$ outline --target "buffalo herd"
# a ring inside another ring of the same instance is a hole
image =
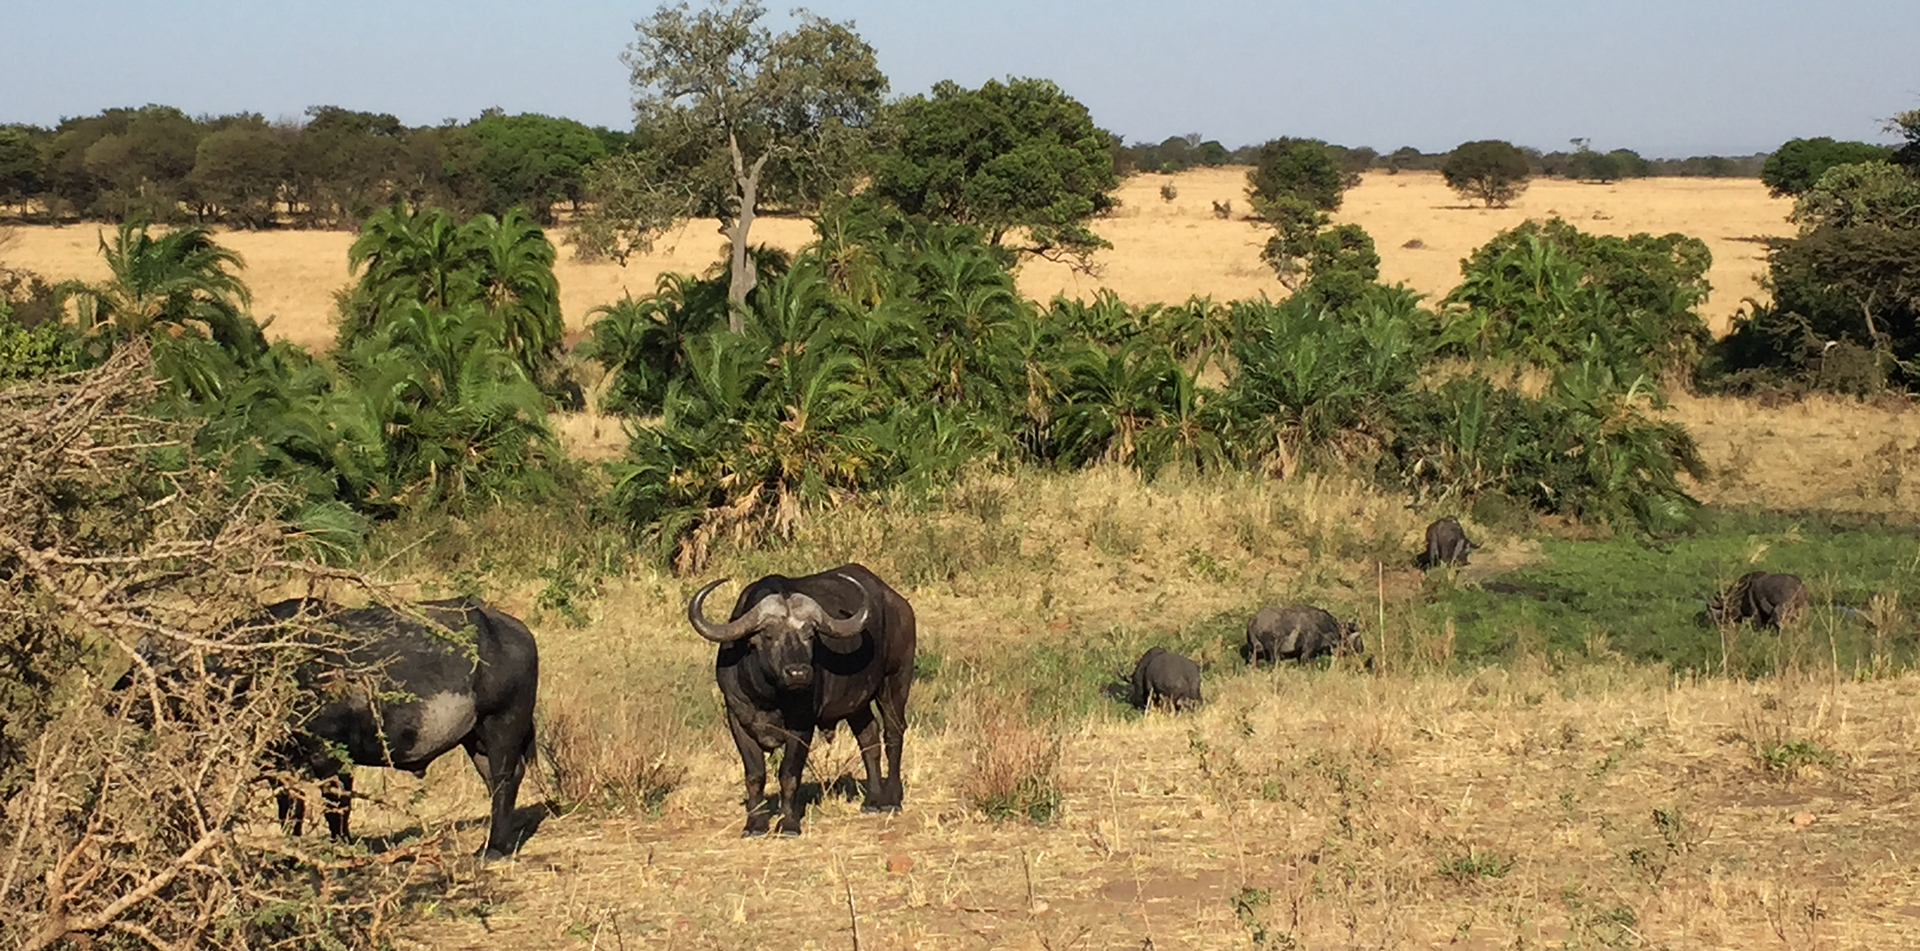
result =
[[[429,763],[458,746],[466,752],[492,797],[485,858],[505,857],[519,845],[512,819],[518,790],[533,751],[539,656],[533,635],[520,620],[476,598],[422,602],[409,608],[347,608],[311,599],[282,600],[240,624],[342,634],[318,639],[299,681],[307,697],[296,729],[270,752],[274,767],[321,782],[328,832],[345,838],[352,799],[351,765],[388,767],[423,775]],[[865,769],[864,811],[899,811],[903,796],[901,764],[907,702],[915,673],[916,613],[905,597],[863,565],[850,564],[798,578],[772,574],[745,585],[724,622],[708,617],[705,600],[724,580],[700,587],[686,606],[686,619],[697,634],[716,644],[715,678],[743,769],[746,836],[801,832],[800,782],[811,745],[845,723],[857,741]],[[1242,655],[1249,666],[1363,652],[1359,626],[1314,605],[1263,606],[1248,619]],[[1709,601],[1706,614],[1714,623],[1778,627],[1804,614],[1809,597],[1797,575],[1751,572]],[[1203,703],[1200,665],[1191,659],[1156,645],[1139,658],[1125,687],[1133,706],[1192,710]],[[1466,565],[1474,548],[1456,519],[1434,521],[1416,563],[1425,568]],[[142,640],[139,660],[114,687],[124,690],[142,675],[165,679],[173,669],[159,645]],[[766,794],[767,756],[780,751],[777,827]],[[305,804],[283,790],[280,819],[298,836]],[[375,681],[346,675],[377,670]]]

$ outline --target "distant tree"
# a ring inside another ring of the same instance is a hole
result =
[[[121,219],[138,216],[164,222],[180,218],[179,202],[185,197],[188,176],[193,168],[202,128],[177,108],[151,105],[130,112],[123,131],[105,134],[84,149],[84,168],[106,185],[96,212]]]
[[[1622,177],[1622,163],[1614,154],[1582,149],[1567,157],[1567,172],[1573,177],[1588,181],[1601,182],[1613,182]]]
[[[237,117],[199,141],[195,163],[188,177],[196,198],[216,209],[220,216],[248,229],[269,223],[288,174],[289,137],[267,125],[259,115]]]
[[[351,111],[337,106],[318,106],[307,109],[308,120],[290,148],[288,163],[293,195],[305,206],[304,215],[311,223],[330,226],[356,225],[392,200],[405,169],[407,130],[393,115]]]
[[[1464,198],[1482,200],[1486,206],[1505,205],[1525,190],[1530,174],[1531,164],[1525,152],[1507,142],[1499,140],[1483,140],[1463,143],[1449,154],[1441,170],[1447,184]]]
[[[1342,146],[1327,147],[1336,155],[1346,176],[1346,187],[1355,187],[1360,183],[1362,174],[1373,168],[1379,156],[1375,149],[1365,146],[1350,148]]]
[[[23,205],[43,190],[45,165],[40,155],[33,130],[23,126],[0,126],[0,204]]]
[[[946,80],[935,85],[928,95],[911,97],[897,104],[889,118],[893,133],[885,144],[874,176],[873,193],[911,215],[980,227],[992,245],[1001,246],[1016,229],[1027,239],[1018,251],[1084,264],[1095,250],[1109,245],[1089,229],[1089,221],[1114,207],[1111,191],[1118,185],[1107,133],[1096,126],[1084,106],[1047,79],[1013,78],[1003,82],[991,80],[975,91]]]
[[[1625,178],[1645,177],[1650,173],[1651,167],[1649,162],[1635,151],[1625,148],[1612,150],[1607,154],[1618,166],[1620,177]]]
[[[101,178],[86,168],[86,151],[106,135],[125,131],[133,110],[113,109],[94,116],[67,118],[57,125],[42,151],[47,199],[56,215],[71,214],[96,214],[98,201],[105,184]]]
[[[1349,181],[1340,158],[1324,141],[1310,139],[1279,138],[1259,146],[1254,167],[1248,174],[1248,195],[1258,212],[1263,205],[1289,197],[1298,198],[1323,211],[1337,210]]]
[[[467,166],[454,169],[452,174],[467,177],[478,210],[498,216],[516,206],[525,208],[540,224],[552,224],[552,205],[562,201],[578,203],[584,193],[587,166],[609,154],[604,140],[598,133],[578,121],[535,114],[507,115],[498,110],[489,110],[464,129],[476,147],[461,154]]]
[[[1889,160],[1893,155],[1893,149],[1868,143],[1837,141],[1829,137],[1791,139],[1766,159],[1759,175],[1775,197],[1804,194],[1830,168],[1840,165]]]
[[[1402,146],[1385,157],[1382,161],[1389,174],[1396,174],[1411,167],[1423,158],[1423,153],[1417,148],[1410,146]]]
[[[636,148],[656,150],[691,199],[687,211],[717,214],[729,239],[731,329],[743,330],[745,302],[757,279],[748,246],[751,225],[762,202],[808,203],[848,186],[866,156],[869,126],[888,87],[871,47],[847,24],[797,10],[797,26],[777,35],[761,23],[767,9],[757,0],[717,0],[695,13],[685,4],[663,7],[635,25],[638,37],[622,58],[630,68],[636,115]]]

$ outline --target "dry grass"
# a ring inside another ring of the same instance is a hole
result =
[[[1744,298],[1762,294],[1756,279],[1764,273],[1763,248],[1753,238],[1790,233],[1787,201],[1769,198],[1763,186],[1751,179],[1645,179],[1598,186],[1554,180],[1537,181],[1510,209],[1466,208],[1435,173],[1371,174],[1347,195],[1339,220],[1359,223],[1373,235],[1381,253],[1383,276],[1438,298],[1458,282],[1458,261],[1493,235],[1528,218],[1560,215],[1584,229],[1609,234],[1680,231],[1704,239],[1714,252],[1713,296],[1703,310],[1714,329],[1723,331]],[[1119,189],[1120,209],[1094,228],[1115,246],[1096,257],[1097,277],[1045,262],[1029,262],[1018,275],[1023,294],[1044,301],[1059,293],[1085,297],[1104,285],[1131,302],[1182,301],[1196,294],[1223,300],[1286,292],[1257,256],[1268,232],[1246,219],[1245,168],[1233,167],[1129,178]],[[346,250],[353,236],[345,232],[222,232],[220,241],[243,254],[257,314],[275,318],[268,332],[317,349],[332,344],[332,292],[347,283]],[[654,251],[623,268],[611,262],[581,263],[564,246],[557,270],[566,325],[576,335],[584,329],[590,309],[631,294],[648,294],[663,271],[702,272],[724,255],[716,222],[691,221],[660,240]],[[6,261],[53,279],[99,280],[106,275],[98,249],[103,225],[20,226]],[[810,222],[762,217],[755,224],[754,240],[794,251],[814,238]],[[1232,202],[1232,218],[1216,217],[1213,202]],[[1174,183],[1177,197],[1166,201],[1158,191]]]
[[[1294,595],[1373,615],[1375,552],[1412,552],[1429,513],[1341,480],[1175,480],[1147,484],[1119,469],[1054,476],[969,475],[938,508],[864,502],[806,523],[787,549],[721,557],[714,575],[817,568],[856,554],[903,587],[920,614],[924,674],[916,687],[904,766],[906,809],[896,816],[862,816],[852,782],[863,775],[851,736],[824,738],[808,761],[808,831],[796,841],[740,840],[739,763],[720,721],[710,645],[686,631],[681,611],[695,580],[638,569],[610,584],[581,628],[542,619],[543,704],[629,754],[670,752],[678,783],[646,809],[586,810],[546,819],[517,862],[490,872],[504,900],[484,922],[444,922],[412,933],[419,947],[840,947],[885,948],[1560,947],[1920,947],[1920,917],[1910,911],[1919,836],[1920,676],[1854,683],[1807,664],[1774,681],[1691,680],[1619,663],[1603,643],[1559,673],[1523,650],[1511,667],[1451,673],[1448,632],[1407,628],[1386,613],[1391,673],[1370,675],[1351,662],[1326,670],[1244,671],[1228,634],[1207,634],[1208,707],[1194,714],[1135,713],[1096,695],[1080,713],[1028,708],[1053,671],[1024,669],[1038,643],[1071,653],[1131,630],[1151,639],[1180,637],[1221,611]],[[465,764],[446,762],[423,785],[401,774],[362,774],[378,797],[478,841],[485,800]],[[993,821],[979,803],[1023,784],[1059,794],[1052,822]],[[1529,546],[1490,536],[1474,567],[1525,562]],[[1892,637],[1912,636],[1905,608],[1885,601],[1874,608]],[[1392,568],[1384,576],[1390,601],[1417,591],[1418,577]]]
[[[1506,210],[1465,206],[1436,173],[1373,173],[1347,194],[1336,220],[1360,224],[1374,238],[1382,259],[1382,279],[1403,282],[1436,299],[1459,282],[1459,262],[1495,234],[1530,218],[1562,217],[1583,230],[1607,234],[1682,232],[1705,240],[1715,256],[1709,278],[1715,290],[1702,312],[1713,329],[1723,333],[1746,297],[1765,297],[1757,279],[1764,274],[1764,247],[1755,238],[1791,234],[1789,201],[1770,198],[1762,185],[1754,179],[1641,179],[1600,186],[1559,180],[1538,180]],[[1057,292],[1084,297],[1105,285],[1130,301],[1179,301],[1197,293],[1223,300],[1286,292],[1257,256],[1269,232],[1246,219],[1244,167],[1190,170],[1173,176],[1141,175],[1128,179],[1118,192],[1122,207],[1094,229],[1115,246],[1095,259],[1100,273],[1092,278],[1043,261],[1027,264],[1019,275],[1022,292],[1044,301]],[[1232,202],[1232,220],[1217,219],[1212,203]],[[1157,190],[1170,181],[1177,183],[1177,200],[1162,200]]]
[[[1896,514],[1910,514],[1920,496],[1920,434],[1910,402],[1892,398],[1869,404],[1845,397],[1812,395],[1795,402],[1771,406],[1753,400],[1676,393],[1669,416],[1685,425],[1700,444],[1702,454],[1716,475],[1693,487],[1698,498],[1713,504]]]
[[[432,946],[552,947],[569,943],[724,948],[851,946],[850,901],[864,948],[1238,947],[1262,931],[1269,947],[1914,947],[1917,767],[1910,754],[1920,716],[1920,682],[1669,683],[1658,674],[1610,671],[1585,684],[1525,671],[1411,679],[1285,671],[1220,677],[1215,704],[1193,717],[1096,718],[1070,739],[1060,764],[1061,816],[1052,824],[992,822],[967,807],[978,737],[959,726],[909,736],[907,809],[897,817],[860,816],[853,802],[824,798],[798,841],[738,840],[737,764],[725,752],[703,749],[658,819],[573,815],[549,820],[516,863],[496,873],[506,901],[481,925],[453,922],[418,933]],[[1768,764],[1765,751],[1793,743],[1827,753],[1783,771]],[[844,739],[824,759],[847,760]]]

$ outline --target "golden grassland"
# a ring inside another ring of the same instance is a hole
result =
[[[1458,282],[1460,260],[1495,234],[1527,219],[1562,216],[1584,230],[1609,234],[1682,232],[1706,240],[1714,254],[1713,293],[1702,314],[1721,333],[1746,297],[1764,296],[1758,280],[1764,273],[1762,237],[1792,233],[1785,219],[1791,203],[1770,197],[1756,179],[1640,179],[1599,186],[1553,179],[1537,181],[1507,209],[1466,206],[1435,173],[1373,174],[1348,192],[1338,219],[1363,225],[1379,244],[1385,281],[1401,281],[1437,299]],[[1246,219],[1245,168],[1230,167],[1128,178],[1117,192],[1121,207],[1094,228],[1115,247],[1096,256],[1092,275],[1046,261],[1029,261],[1018,274],[1022,293],[1045,302],[1057,293],[1085,297],[1106,286],[1130,302],[1178,302],[1199,294],[1221,300],[1286,293],[1258,256],[1269,232]],[[350,282],[346,254],[352,234],[326,231],[222,232],[220,241],[243,255],[256,314],[274,319],[268,334],[315,348],[326,348],[333,339],[333,293]],[[567,328],[579,333],[595,306],[651,292],[660,273],[702,272],[724,256],[716,222],[690,221],[662,237],[651,254],[634,257],[625,268],[609,261],[582,263],[564,247],[556,268]],[[84,225],[18,227],[6,261],[53,279],[98,280],[106,275],[98,245],[107,228]],[[752,231],[754,241],[795,251],[814,239],[810,222],[789,218],[760,218]],[[1216,218],[1211,202],[1232,203],[1232,219]],[[1179,193],[1171,202],[1159,194],[1168,183]]]

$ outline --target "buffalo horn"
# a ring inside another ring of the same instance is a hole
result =
[[[843,638],[857,637],[865,630],[870,614],[871,596],[866,587],[857,578],[845,573],[836,573],[836,577],[844,580],[853,585],[861,594],[860,609],[847,619],[836,619],[824,611],[822,612],[826,626],[833,636]]]
[[[715,624],[705,618],[703,607],[704,601],[711,591],[723,583],[725,578],[711,582],[699,590],[688,605],[688,620],[697,632],[707,639],[722,644],[734,642],[752,635],[763,620],[763,613],[759,605],[736,619],[725,624]]]

